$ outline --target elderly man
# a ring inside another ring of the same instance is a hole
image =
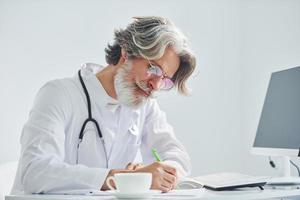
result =
[[[74,77],[55,80],[48,82],[39,90],[28,120],[22,130],[21,142],[22,148],[17,174],[12,193],[16,194],[31,193],[48,193],[76,189],[108,189],[106,182],[107,178],[117,173],[124,173],[147,172],[152,173],[152,189],[157,189],[166,192],[175,187],[178,177],[185,176],[190,173],[190,159],[184,148],[176,138],[172,128],[167,121],[165,113],[161,111],[157,102],[153,97],[153,92],[160,90],[169,90],[175,87],[182,94],[187,94],[186,81],[195,69],[195,58],[188,47],[186,38],[169,20],[159,17],[136,17],[133,22],[124,29],[116,30],[114,42],[105,49],[107,66],[103,67],[92,63],[84,64],[82,68]],[[154,147],[163,159],[158,163],[150,153]],[[143,165],[134,164],[138,150],[142,156]]]

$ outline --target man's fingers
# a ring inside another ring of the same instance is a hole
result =
[[[177,173],[176,168],[173,167],[165,164],[162,164],[162,166],[164,170],[165,171],[171,174],[176,176],[177,178]]]
[[[135,170],[140,168],[144,166],[140,163],[134,164],[136,163],[128,163],[126,167],[127,170]]]
[[[133,170],[134,169],[134,165],[132,163],[128,163],[126,167],[127,170]]]
[[[169,192],[171,189],[165,186],[161,185],[159,189],[160,190],[164,193]]]
[[[165,172],[163,175],[163,178],[171,184],[174,185],[176,185],[176,178],[177,180],[176,176],[170,174]]]
[[[171,186],[173,185],[164,179],[161,179],[160,182],[160,188],[163,192],[167,192],[171,190],[173,186]]]
[[[133,170],[139,169],[140,168],[144,166],[140,163],[138,163],[133,166]]]

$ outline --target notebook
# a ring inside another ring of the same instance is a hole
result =
[[[250,187],[258,187],[263,190],[262,186],[264,186],[267,182],[269,178],[267,177],[260,177],[247,175],[239,173],[225,172],[227,173],[219,173],[206,175],[198,177],[190,178],[185,178],[179,181],[177,185],[177,189],[199,189],[204,187],[205,188],[217,191],[226,190],[232,190],[237,188]]]

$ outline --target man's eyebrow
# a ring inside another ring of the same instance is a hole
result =
[[[163,69],[156,61],[152,60],[149,62],[152,63],[157,66],[161,68],[162,69]]]

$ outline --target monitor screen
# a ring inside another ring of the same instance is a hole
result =
[[[255,139],[253,147],[270,148],[293,149],[299,149],[300,145],[300,67],[290,69],[286,70],[272,73],[264,103]]]

